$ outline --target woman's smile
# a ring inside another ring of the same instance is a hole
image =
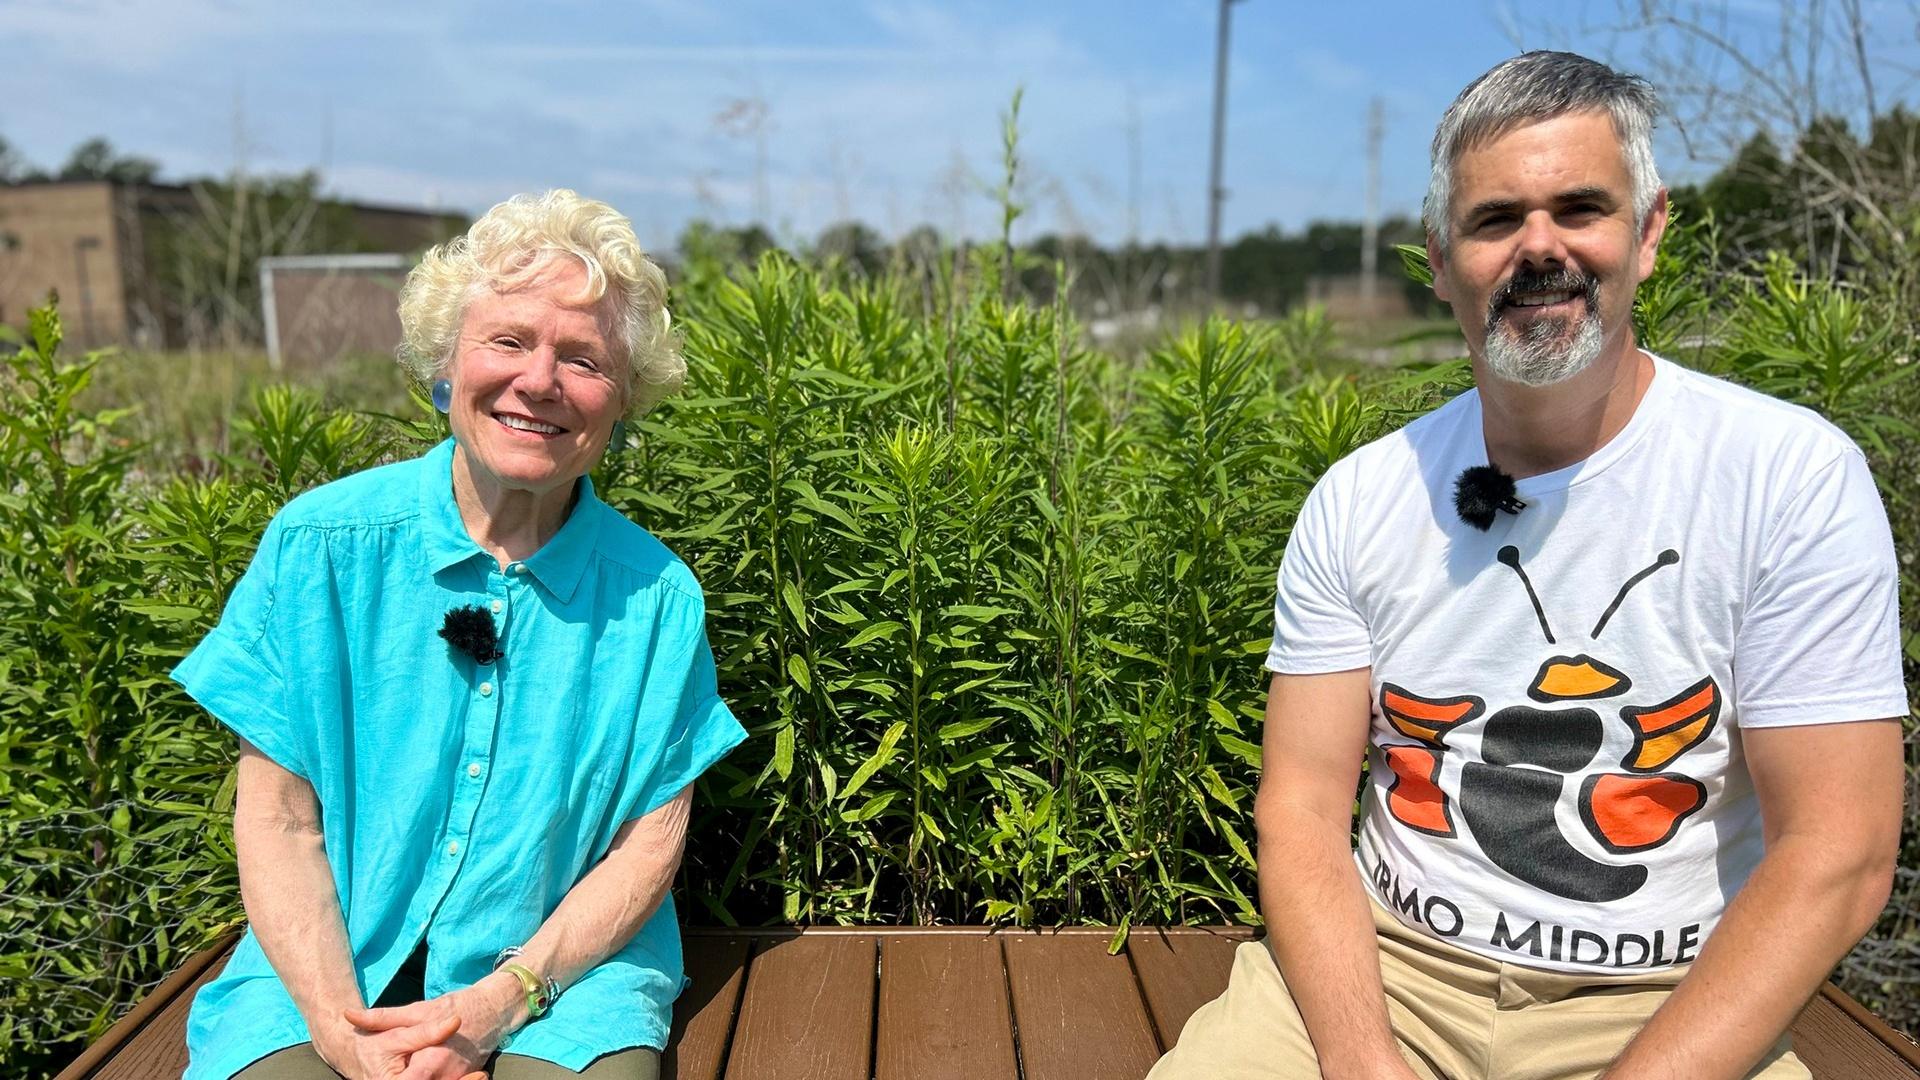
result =
[[[568,433],[568,429],[551,423],[544,422],[522,414],[506,412],[494,412],[491,417],[509,431],[518,436],[544,442]]]

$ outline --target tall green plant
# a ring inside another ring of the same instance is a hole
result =
[[[201,720],[180,710],[160,675],[182,643],[203,631],[237,565],[243,565],[268,504],[250,496],[196,502],[172,488],[142,513],[125,500],[137,448],[115,434],[128,410],[88,410],[79,403],[104,355],[63,360],[59,317],[50,306],[33,311],[26,342],[3,369],[7,406],[0,413],[0,467],[11,480],[0,506],[0,726],[0,831],[0,898],[0,970],[6,974],[0,1018],[0,1063],[15,1061],[45,1042],[100,1030],[125,1003],[127,993],[177,958],[181,939],[191,942],[232,919],[231,893],[221,893],[195,819],[216,802],[226,763]],[[156,536],[205,525],[207,542],[196,551],[161,552]],[[169,569],[193,580],[178,590],[157,586]]]
[[[1337,347],[1311,315],[1265,330],[1214,322],[1188,329],[1135,365],[1087,347],[1061,295],[1047,308],[1005,298],[1000,249],[991,247],[913,279],[816,272],[777,252],[729,273],[713,266],[679,285],[675,312],[688,329],[689,389],[636,426],[638,438],[595,471],[600,492],[687,558],[705,588],[722,692],[752,737],[702,781],[680,889],[699,921],[1115,923],[1257,920],[1249,833],[1274,571],[1301,498],[1329,465],[1468,385],[1464,360],[1389,370],[1310,357]],[[0,465],[18,480],[0,495],[0,789],[5,814],[0,936],[0,1072],[98,1026],[190,949],[238,918],[229,832],[231,739],[172,688],[164,673],[213,622],[269,514],[296,492],[388,456],[415,454],[444,430],[424,403],[398,420],[349,416],[287,389],[256,397],[220,460],[164,482],[128,463],[165,459],[117,437],[123,418],[75,403],[98,359],[61,363],[48,314],[1,377]],[[1910,328],[1875,291],[1732,267],[1703,275],[1693,255],[1662,261],[1635,316],[1641,337],[1682,359],[1822,409],[1870,447],[1908,564],[1920,543],[1915,436]],[[1911,955],[1912,918],[1890,914],[1858,980]],[[1909,564],[1909,654],[1919,663]]]

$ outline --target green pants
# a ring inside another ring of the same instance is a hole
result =
[[[636,1048],[601,1056],[580,1074],[546,1061],[513,1054],[497,1054],[486,1064],[489,1074],[499,1080],[566,1080],[582,1076],[590,1080],[658,1080],[660,1073],[660,1054],[651,1048]],[[303,1043],[277,1052],[252,1064],[237,1074],[235,1080],[337,1080],[339,1075],[324,1062],[309,1043]]]
[[[499,1080],[565,1080],[572,1077],[586,1077],[592,1080],[658,1080],[660,1073],[660,1053],[645,1047],[605,1054],[579,1073],[543,1060],[512,1054],[495,1053],[485,1066],[489,1074]],[[308,1042],[276,1052],[250,1065],[235,1076],[235,1080],[335,1080],[339,1075],[327,1065]],[[405,1005],[423,999],[426,951],[423,945],[410,956],[375,1003],[376,1007]]]

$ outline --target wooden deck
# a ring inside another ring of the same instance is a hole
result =
[[[1252,936],[1246,928],[1135,930],[1123,955],[1106,954],[1110,931],[1089,928],[1036,931],[945,928],[688,929],[685,933],[687,972],[694,981],[675,1009],[675,1043],[666,1056],[663,1077],[689,1080],[1137,1080],[1173,1041],[1191,1012],[1224,989],[1234,947]],[[192,992],[223,965],[230,942],[194,957],[67,1069],[57,1080],[153,1080],[178,1076],[185,1064],[184,1027]],[[1796,1049],[1818,1080],[1920,1079],[1920,1050],[1829,984],[1810,1004],[1794,1027]]]

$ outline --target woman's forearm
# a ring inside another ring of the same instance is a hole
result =
[[[652,917],[668,893],[681,859],[691,798],[690,786],[661,807],[622,828],[607,856],[573,887],[530,940],[521,945],[520,963],[565,988],[626,945]],[[512,1022],[516,1026],[525,1020],[523,1004]]]
[[[352,955],[321,828],[318,804],[310,785],[248,748],[241,756],[235,824],[235,838],[242,897],[249,923],[267,958],[315,1036],[342,1024],[342,1011],[365,1004],[352,965]]]

